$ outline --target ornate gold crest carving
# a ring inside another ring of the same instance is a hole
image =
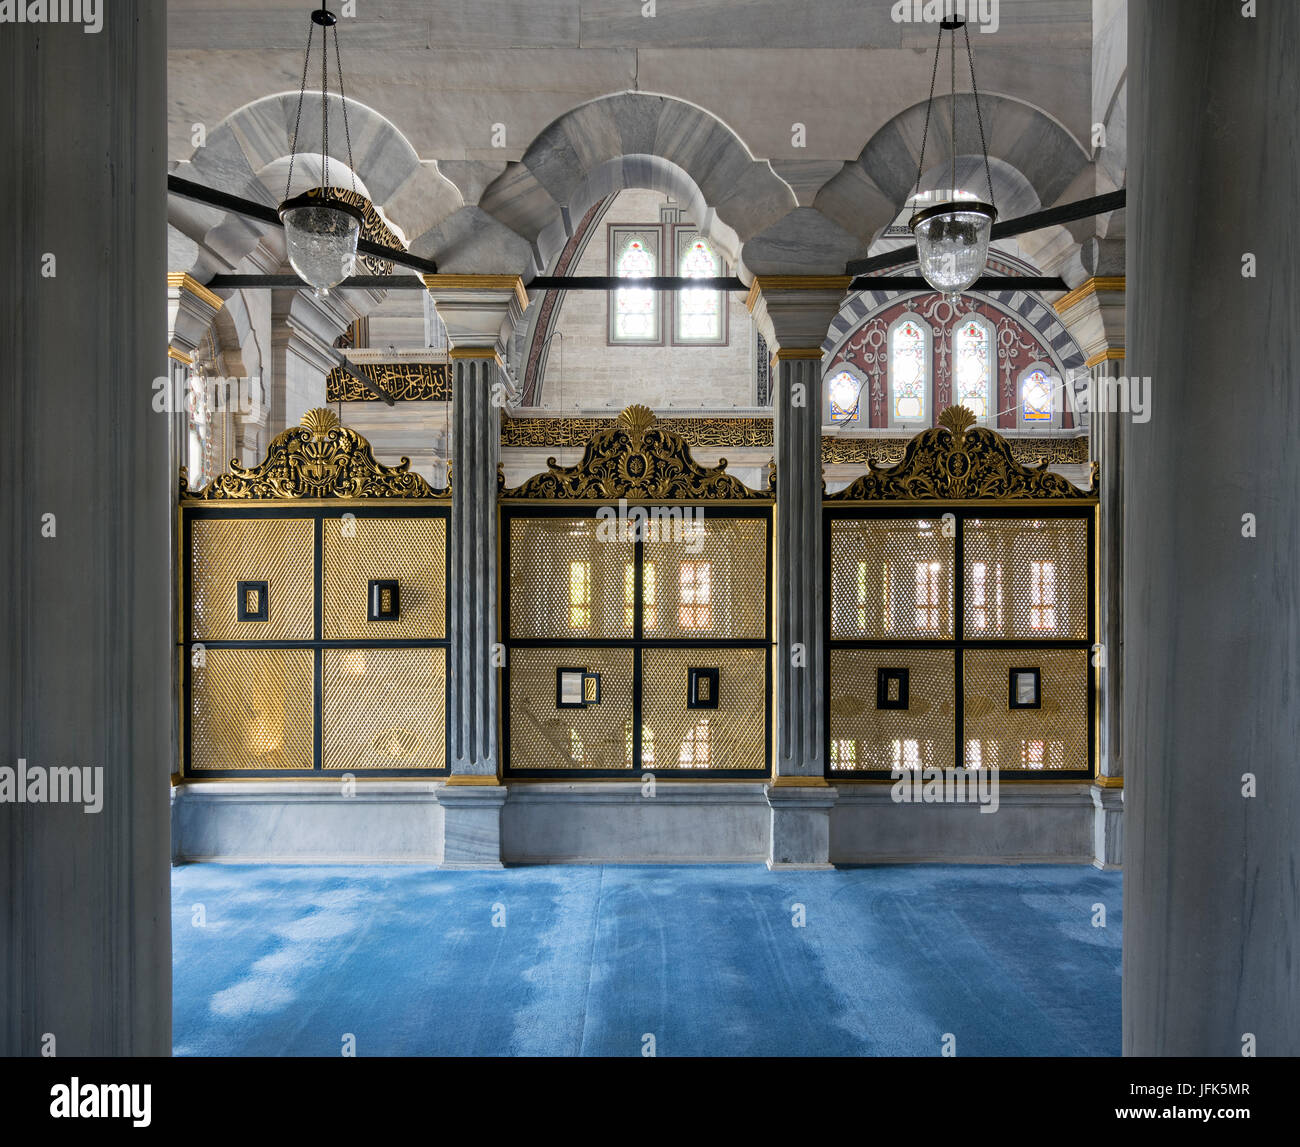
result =
[[[1084,491],[1048,469],[1047,459],[1034,466],[1024,466],[1014,458],[1009,441],[989,428],[976,426],[976,417],[967,407],[946,408],[939,416],[939,426],[921,432],[907,444],[901,462],[889,468],[868,462],[869,472],[843,490],[827,496],[827,500],[842,501],[885,500],[1047,499],[1051,500],[1091,498],[1097,495],[1098,469],[1094,461],[1090,488]]]
[[[768,491],[753,490],[726,472],[726,459],[711,469],[696,464],[683,437],[663,427],[649,408],[635,404],[623,411],[609,427],[594,434],[586,444],[582,461],[573,467],[558,467],[554,456],[547,460],[548,472],[535,475],[513,490],[502,490],[503,497],[564,500],[634,498],[663,500],[724,499],[766,499],[772,497],[775,476],[770,476]],[[499,470],[499,485],[504,487],[504,478]]]
[[[220,475],[200,491],[189,491],[187,468],[180,468],[181,499],[200,500],[235,499],[243,500],[278,499],[430,498],[447,496],[449,490],[435,491],[421,476],[409,472],[410,460],[404,456],[395,468],[376,462],[370,444],[354,431],[341,425],[336,414],[325,407],[307,411],[300,425],[284,431],[271,442],[265,460],[255,468],[245,468],[231,460],[230,473]]]

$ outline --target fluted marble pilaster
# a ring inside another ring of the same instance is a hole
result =
[[[143,0],[131,6],[104,5],[102,31],[88,36],[80,24],[5,24],[0,35],[6,162],[0,170],[0,533],[5,546],[0,575],[0,767],[102,768],[98,812],[81,803],[0,803],[0,1049],[5,1055],[164,1056],[171,1052],[171,978],[168,817],[173,757],[171,676],[169,502],[175,481],[168,454],[169,414],[155,410],[153,380],[164,373],[167,331],[165,192],[166,90],[165,3]]]
[[[1300,359],[1299,220],[1293,208],[1300,155],[1294,112],[1300,105],[1300,7],[1293,4],[1224,5],[1129,0],[1129,99],[1127,375],[1150,376],[1155,398],[1150,421],[1128,426],[1124,460],[1126,667],[1123,731],[1127,794],[1124,899],[1123,1050],[1134,1056],[1293,1056],[1300,1053],[1300,895],[1300,772],[1295,763],[1300,727],[1300,610],[1294,572],[1300,568],[1300,454],[1296,364]],[[1253,275],[1242,274],[1247,253],[1257,257]]]
[[[450,765],[453,773],[495,777],[498,771],[497,704],[497,673],[492,654],[497,640],[497,464],[499,456],[499,408],[492,403],[492,393],[499,369],[493,354],[486,357],[458,357],[453,363],[452,511],[450,533],[451,576],[449,622],[451,661]]]
[[[821,399],[821,346],[851,280],[843,276],[756,278],[749,300],[750,311],[773,353],[773,393],[776,476],[775,665],[776,723],[774,777],[767,790],[771,813],[769,868],[828,868],[830,812],[837,792],[825,779],[826,636],[823,612],[825,585],[822,532]]]

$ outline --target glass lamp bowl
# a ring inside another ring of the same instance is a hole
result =
[[[295,272],[322,297],[353,273],[364,214],[352,204],[329,196],[321,189],[314,189],[283,202],[278,212],[284,226],[288,258]]]
[[[937,292],[954,297],[971,287],[984,272],[996,209],[989,204],[970,200],[941,203],[917,212],[908,223],[916,240],[921,274]]]

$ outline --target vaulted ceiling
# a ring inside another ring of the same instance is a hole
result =
[[[899,210],[914,178],[937,30],[933,23],[895,23],[892,4],[844,0],[712,0],[707,4],[657,0],[652,17],[630,0],[356,0],[356,15],[339,19],[356,170],[371,197],[415,250],[449,271],[543,274],[587,205],[624,186],[654,187],[688,202],[740,273],[840,272],[846,260],[865,254]],[[312,0],[170,0],[169,167],[179,175],[271,204],[279,200]],[[1111,118],[1118,83],[1111,65],[1105,23],[1123,4],[1103,0],[999,0],[996,32],[971,32],[989,148],[1021,211],[1092,194],[1115,185],[1116,154],[1109,154],[1109,187],[1090,140],[1094,121]],[[209,271],[236,269],[263,237],[257,227],[173,201],[171,222],[203,249]],[[946,111],[931,129],[926,155],[936,165],[926,183],[941,179],[947,164]],[[959,153],[979,152],[963,102],[958,100]],[[305,138],[318,138],[319,108],[304,110]],[[194,147],[195,124],[203,125],[205,147]],[[959,91],[970,84],[959,66]]]

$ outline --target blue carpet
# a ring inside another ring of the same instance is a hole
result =
[[[933,1056],[947,1032],[955,1036],[957,1055],[1110,1056],[1120,1052],[1121,875],[1078,866],[899,866],[774,874],[759,866],[530,867],[490,872],[448,872],[416,867],[191,865],[173,870],[174,1046],[176,1055],[339,1056],[346,1033],[355,1035],[357,1055],[640,1055],[648,1033],[658,1055],[808,1055]],[[1094,903],[1105,904],[1108,927],[1093,927]],[[795,904],[802,904],[805,926],[794,927]]]

